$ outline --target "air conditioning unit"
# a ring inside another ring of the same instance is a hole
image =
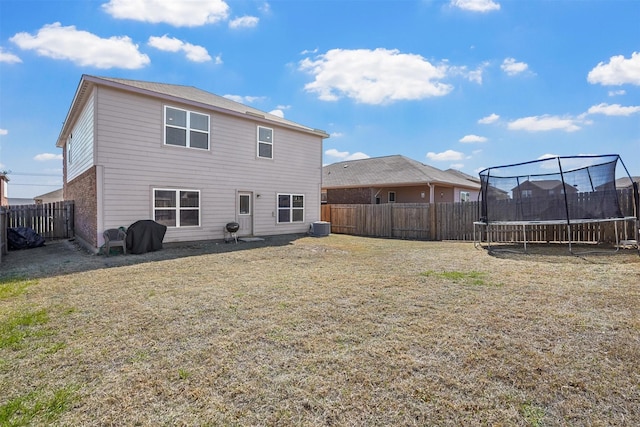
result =
[[[331,223],[324,221],[317,221],[310,224],[310,235],[318,237],[328,236],[331,231]]]

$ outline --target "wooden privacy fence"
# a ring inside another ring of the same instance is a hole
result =
[[[363,236],[426,240],[460,240],[469,241],[473,240],[473,222],[478,220],[479,216],[478,202],[427,204],[417,203],[358,204],[346,204],[322,205],[321,219],[331,223],[331,233]],[[613,223],[592,223],[573,226],[571,240],[579,242],[608,241],[615,241]],[[530,242],[568,241],[566,225],[530,225],[528,238]],[[632,192],[622,190],[619,194],[619,200],[622,213],[626,216],[635,216]],[[518,238],[511,228],[506,225],[503,229],[494,228],[496,234],[492,235],[492,241],[510,241]],[[628,222],[618,228],[619,240],[635,239],[636,231],[632,222]]]
[[[413,203],[361,204],[347,204],[323,205],[321,215],[323,221],[331,222],[331,233],[350,234],[364,236],[427,240],[473,240],[473,223],[478,217],[478,202],[465,202],[463,203],[441,203],[435,204]]]
[[[20,205],[4,207],[0,210],[0,239],[1,253],[5,254],[8,247],[7,238],[7,228],[28,227],[32,229],[43,237],[48,240],[70,238],[74,236],[74,201],[63,201],[36,205]]]

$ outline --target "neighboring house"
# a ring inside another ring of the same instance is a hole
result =
[[[307,232],[310,223],[320,220],[320,188],[322,172],[322,142],[328,135],[323,131],[301,125],[193,87],[83,75],[65,120],[56,145],[63,150],[64,200],[75,200],[75,236],[89,247],[96,249],[103,244],[103,230],[111,228],[126,227],[139,220],[151,219],[168,226],[164,242],[192,241],[224,238],[224,225],[233,221],[240,224],[239,236],[259,236]]]
[[[564,190],[563,187],[563,182],[560,180],[539,180],[533,181],[527,180],[516,187],[512,189],[514,199],[520,199],[531,198],[535,199],[546,198],[556,196],[562,196],[565,194],[574,194],[578,192],[576,188],[568,184],[564,184]]]
[[[632,183],[629,179],[629,177],[625,177],[623,178],[619,178],[615,181],[615,185],[617,189],[628,189],[632,188]],[[631,179],[634,182],[639,186],[640,186],[640,176],[632,176]]]
[[[47,193],[34,197],[35,204],[42,204],[58,202],[64,200],[63,195],[63,189],[60,189]]]
[[[480,182],[469,175],[441,170],[401,155],[387,156],[334,163],[323,167],[323,201],[330,204],[347,204],[414,203],[431,203],[473,201],[477,200]]]
[[[9,178],[4,173],[0,173],[0,206],[8,206],[9,204],[7,195],[8,193],[8,186]]]

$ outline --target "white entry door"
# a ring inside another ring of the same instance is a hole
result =
[[[238,222],[240,226],[238,233],[239,236],[249,236],[253,234],[253,205],[252,201],[253,197],[253,192],[238,192],[237,205],[237,212]]]

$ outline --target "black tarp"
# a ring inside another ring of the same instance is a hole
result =
[[[11,250],[16,249],[26,249],[39,247],[45,245],[45,239],[34,230],[28,227],[15,227],[7,229],[8,248]]]
[[[152,220],[140,220],[130,225],[126,232],[127,233],[126,240],[127,251],[133,254],[141,254],[162,249],[162,243],[167,227]]]

